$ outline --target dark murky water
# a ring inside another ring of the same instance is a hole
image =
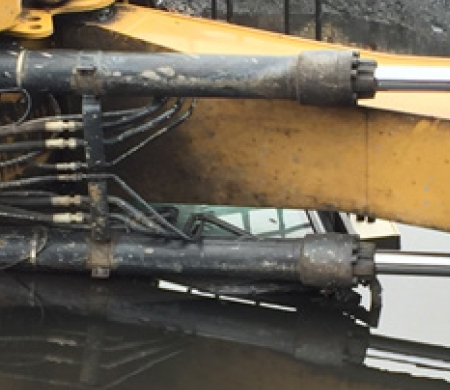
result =
[[[365,290],[360,304],[357,293],[347,293],[334,298],[326,298],[314,293],[261,298],[234,302],[157,289],[147,281],[114,280],[97,282],[81,277],[43,275],[1,274],[0,279],[0,389],[62,389],[66,388],[153,389],[299,389],[450,389],[450,310],[446,302],[450,293],[450,279],[383,277],[383,306],[378,327],[369,328],[368,297]],[[436,250],[445,250],[450,241],[436,239],[433,244],[429,237],[426,242]],[[425,237],[424,233],[407,230],[404,249],[415,249],[408,244],[408,238]]]

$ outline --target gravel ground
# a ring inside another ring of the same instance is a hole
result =
[[[324,39],[333,42],[344,42],[389,51],[434,55],[450,55],[450,0],[323,0],[324,22]],[[282,18],[282,10],[283,0],[233,0],[233,22],[282,32],[283,27]],[[311,38],[314,30],[314,0],[291,0],[291,22],[293,33]],[[211,8],[211,0],[158,0],[169,9],[194,15],[209,16]],[[225,18],[225,0],[217,0],[219,7],[219,17]]]

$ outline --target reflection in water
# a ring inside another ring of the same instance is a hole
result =
[[[159,389],[201,389],[238,387],[248,389],[273,388],[281,385],[285,388],[304,386],[308,388],[350,388],[357,383],[359,388],[447,388],[449,384],[442,380],[419,378],[366,367],[364,362],[369,358],[392,362],[401,361],[426,366],[433,371],[433,376],[445,378],[440,372],[450,371],[450,349],[377,335],[366,325],[369,313],[359,304],[359,296],[353,292],[342,293],[330,299],[316,293],[267,296],[264,301],[280,303],[291,310],[275,310],[255,304],[248,305],[159,290],[142,281],[112,280],[107,283],[66,276],[2,274],[0,278],[1,313],[0,334],[0,385],[2,389],[85,388],[145,389],[150,385]]]

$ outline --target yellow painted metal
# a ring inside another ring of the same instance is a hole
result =
[[[191,53],[254,54],[286,55],[299,53],[304,50],[331,49],[355,49],[348,47],[289,36],[219,22],[129,5],[120,5],[117,19],[99,26],[112,32],[127,36],[134,39],[150,43],[166,50]],[[441,92],[437,93],[378,93],[375,99],[360,102],[363,106],[450,119],[450,94]],[[375,58],[380,65],[399,66],[440,67],[450,67],[450,59],[429,57],[403,56],[362,50],[361,54],[366,57]]]
[[[7,31],[10,34],[20,37],[36,39],[39,38],[45,38],[53,33],[53,26],[52,15],[48,12],[43,10],[25,9],[15,25]]]
[[[17,23],[17,19],[20,14],[21,10],[21,0],[0,0],[0,31],[11,28],[13,26]]]
[[[205,99],[200,101],[192,118],[175,132],[163,138],[120,168],[120,173],[138,191],[153,201],[258,206],[269,206],[339,210],[371,215],[403,222],[446,230],[450,230],[450,187],[447,180],[450,168],[450,122],[436,119],[426,119],[410,115],[363,108],[355,109],[325,109],[300,106],[293,102],[242,100],[225,100]]]
[[[61,5],[50,8],[24,8],[20,14],[16,14],[15,22],[4,28],[2,23],[0,23],[0,31],[7,30],[9,34],[21,37],[34,39],[48,37],[53,33],[53,16],[59,14],[90,11],[102,8],[111,4],[116,0],[68,0]],[[12,0],[0,0],[0,6],[4,7],[7,4]],[[20,0],[18,4],[20,9]]]
[[[323,209],[350,211],[450,231],[450,187],[447,183],[450,167],[450,120],[363,107],[355,108],[318,108],[301,106],[295,102],[201,99],[192,117],[177,130],[148,146],[145,153],[136,154],[119,169],[119,174],[148,199],[152,201]],[[81,28],[76,34],[68,31],[70,45],[88,48],[149,51],[164,49],[198,52],[252,52],[256,54],[284,49],[290,54],[303,47],[315,47],[315,42],[258,31],[176,15],[144,10],[130,19],[127,5],[116,21]],[[425,105],[422,94],[411,94]],[[139,15],[145,15],[146,25],[141,25]],[[248,40],[240,44],[232,35]],[[267,35],[269,46],[261,46]],[[199,42],[199,46],[188,46],[188,42]],[[94,38],[86,44],[85,35]],[[192,22],[199,29],[189,30]],[[157,15],[152,23],[149,15]],[[194,38],[200,33],[199,41]]]
[[[328,109],[299,106],[296,102],[202,99],[192,118],[177,130],[150,145],[147,153],[136,154],[119,169],[122,176],[147,198],[154,201],[331,209],[356,212],[450,231],[450,187],[446,184],[450,165],[450,121],[431,117],[447,117],[449,94],[424,93],[420,94],[380,94],[370,105],[379,109],[364,108]],[[167,50],[196,53],[294,54],[303,50],[342,47],[262,31],[121,4],[116,20],[90,27],[77,35],[81,46],[102,49]],[[450,66],[448,59],[397,56],[364,51],[363,56],[376,58],[381,64],[437,67]],[[412,111],[415,115],[392,112],[396,111]],[[89,35],[85,33],[96,31],[98,35]]]

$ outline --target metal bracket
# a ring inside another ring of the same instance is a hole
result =
[[[109,256],[110,238],[108,196],[107,182],[106,179],[88,180],[88,189],[91,205],[92,241],[88,265],[92,272],[92,277],[99,278],[105,278],[109,277],[110,262]],[[84,128],[85,150],[88,173],[98,173],[103,171],[105,164],[105,158],[103,138],[101,102],[96,96],[83,96],[82,104]]]
[[[84,12],[100,9],[111,5],[116,0],[87,0],[65,1],[61,4],[59,3],[54,6],[49,5],[45,7],[38,8],[31,5],[31,7],[21,5],[22,1],[18,0],[5,0],[2,4],[2,11],[0,17],[0,31],[7,30],[9,34],[16,36],[28,38],[44,38],[52,35],[54,29],[53,24],[53,17],[60,14]]]
[[[85,147],[87,167],[89,173],[101,173],[105,165],[105,159],[102,124],[101,107],[99,99],[93,96],[83,96],[83,110],[84,136],[86,143]],[[110,233],[108,223],[108,217],[109,211],[107,197],[107,183],[105,178],[98,180],[88,180],[88,189],[91,202],[92,232],[93,240],[106,241],[110,239]]]
[[[91,53],[82,52],[78,59],[78,63],[76,67],[75,72],[73,76],[73,83],[77,85],[81,90],[86,91],[84,94],[93,96],[98,95],[102,92],[100,83],[97,76],[98,70],[98,55]]]

